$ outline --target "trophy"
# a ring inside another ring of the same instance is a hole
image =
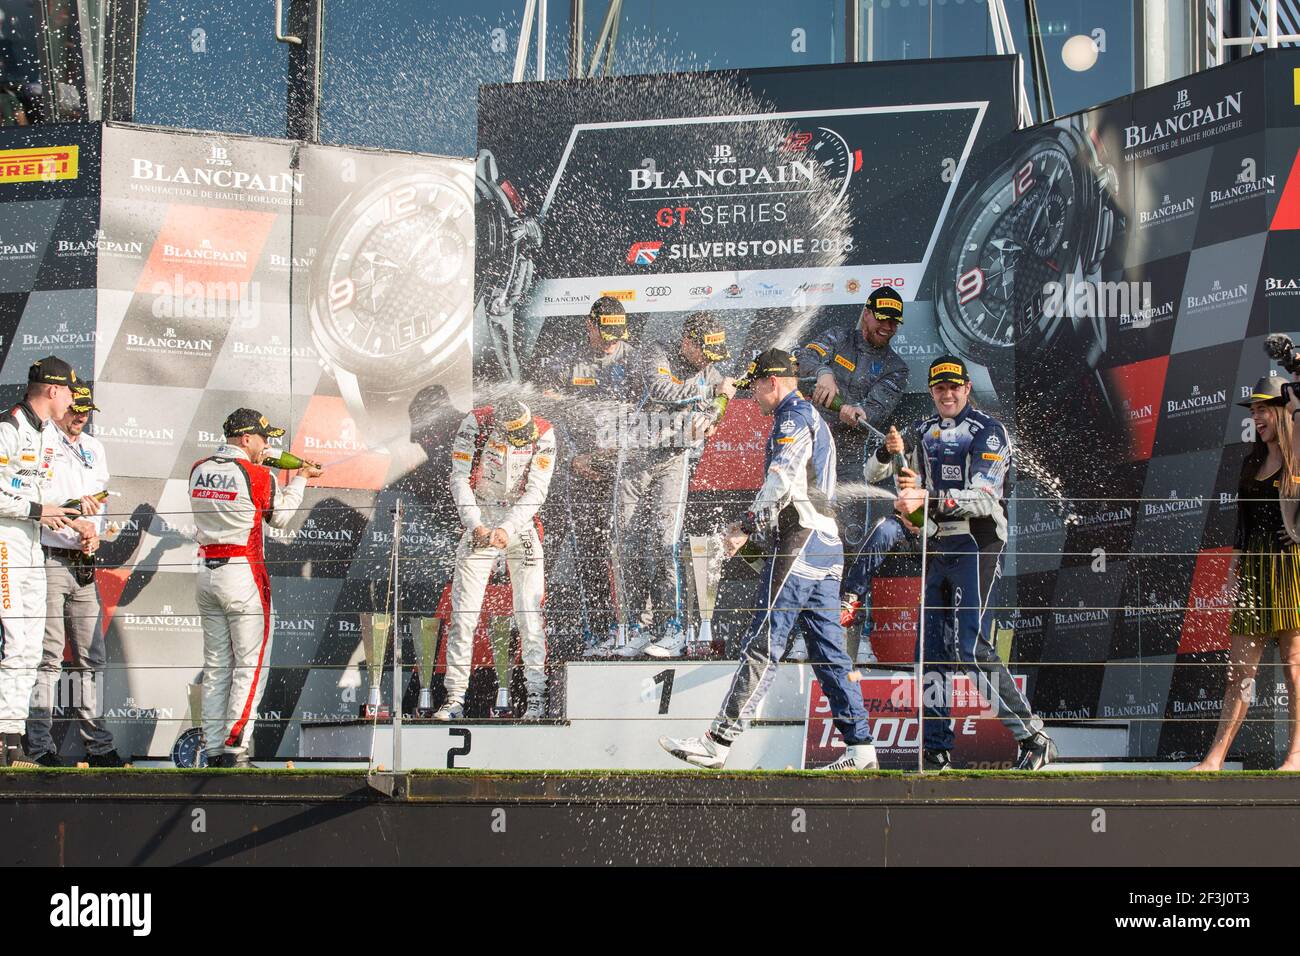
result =
[[[489,625],[494,664],[498,681],[496,701],[491,712],[492,717],[512,717],[513,713],[509,700],[511,616],[500,615],[492,618]]]
[[[433,710],[431,692],[431,684],[436,663],[438,641],[441,619],[436,617],[422,617],[418,619],[419,626],[415,638],[416,662],[421,686],[417,711],[418,715],[426,715]]]
[[[711,626],[722,571],[722,541],[715,535],[693,535],[689,537],[693,588],[698,606],[700,619],[694,638],[687,650],[687,657],[706,657],[711,655],[713,638]]]
[[[382,668],[392,622],[391,615],[384,613],[360,614],[360,622],[369,683],[368,699],[361,709],[361,716],[366,719],[387,719],[391,716],[388,709],[381,701],[381,690]]]

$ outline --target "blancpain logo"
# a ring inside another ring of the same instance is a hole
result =
[[[792,162],[771,167],[726,166],[721,168],[684,170],[674,173],[645,168],[628,168],[629,180],[628,191],[747,187],[761,185],[811,183],[817,180],[816,162],[810,160]]]
[[[354,533],[351,529],[319,527],[315,519],[308,518],[302,527],[296,530],[286,529],[268,528],[269,538],[287,542],[315,542],[335,544],[350,544],[354,538]]]
[[[1195,199],[1189,196],[1173,202],[1167,193],[1162,199],[1160,205],[1151,210],[1142,210],[1139,214],[1139,223],[1143,226],[1171,221],[1184,218],[1195,211]]]
[[[1200,385],[1193,385],[1191,394],[1186,398],[1165,400],[1165,417],[1177,417],[1184,413],[1211,409],[1226,404],[1228,397],[1226,389],[1219,389],[1209,393],[1202,393]]]
[[[187,248],[167,243],[163,244],[163,258],[168,260],[191,261],[200,261],[232,266],[248,264],[248,253],[244,250],[225,250],[216,248],[209,239],[203,239],[197,248]]]
[[[1225,189],[1210,189],[1210,207],[1227,205],[1259,195],[1275,192],[1276,179],[1275,175],[1267,175],[1252,181],[1238,182]]]
[[[92,344],[96,341],[96,333],[92,331],[80,331],[68,330],[68,322],[61,322],[55,331],[41,335],[25,333],[21,336],[21,343],[23,347],[42,348],[57,346],[68,346]]]
[[[1047,518],[1020,525],[1015,525],[1013,529],[1015,535],[1032,535],[1052,533],[1061,530],[1064,526],[1064,522],[1058,518]]]
[[[103,229],[95,230],[93,238],[81,241],[59,240],[56,245],[56,254],[62,256],[91,256],[99,253],[123,256],[143,256],[143,243],[139,241],[120,242],[108,238]]]
[[[317,252],[317,248],[311,247],[304,256],[287,256],[275,253],[269,254],[269,264],[272,269],[277,271],[298,270],[307,270],[313,266]]]
[[[285,618],[275,614],[273,621],[273,628],[276,634],[287,633],[315,633],[315,621],[310,618]]]
[[[1220,280],[1215,279],[1210,291],[1204,295],[1198,296],[1190,295],[1186,297],[1186,312],[1192,312],[1201,311],[1218,306],[1242,301],[1249,297],[1249,287],[1247,283],[1239,283],[1228,288],[1223,288]]]
[[[290,346],[283,344],[280,336],[272,336],[267,344],[251,343],[235,340],[232,344],[232,354],[259,357],[298,358],[314,360],[318,357],[316,351],[308,345]]]
[[[1143,421],[1154,416],[1154,405],[1150,403],[1143,405],[1134,407],[1129,399],[1122,402],[1123,416],[1129,422]]]
[[[1199,510],[1204,507],[1205,499],[1200,496],[1189,498],[1179,498],[1176,491],[1172,492],[1168,501],[1158,502],[1147,502],[1143,503],[1142,517],[1159,518],[1183,514],[1187,512]]]
[[[575,294],[567,290],[562,293],[544,295],[543,299],[546,304],[579,304],[588,302],[589,296]]]
[[[35,257],[39,244],[35,241],[30,241],[15,243],[7,242],[0,237],[0,259],[20,259]]]
[[[258,193],[298,194],[302,192],[303,174],[299,172],[263,175],[226,168],[208,168],[172,166],[142,158],[133,158],[130,178],[134,180],[204,186]]]
[[[1191,107],[1186,90],[1180,90],[1174,114],[1155,123],[1147,125],[1131,125],[1125,128],[1125,149],[1130,150],[1140,146],[1157,143],[1209,124],[1219,122],[1241,113],[1243,91],[1229,94],[1210,106]]]
[[[1017,614],[1013,617],[1012,624],[1013,628],[1018,631],[1020,630],[1041,629],[1044,623],[1044,616],[1041,614],[1027,615],[1019,613],[1017,608]]]
[[[1096,513],[1076,515],[1075,526],[1080,527],[1087,527],[1124,522],[1131,520],[1133,516],[1133,509],[1127,506],[1122,508],[1104,510]]]
[[[1077,610],[1065,611],[1054,611],[1052,617],[1054,624],[1059,627],[1076,627],[1081,625],[1106,622],[1110,619],[1108,610],[1100,608],[1082,608]]]
[[[154,297],[150,312],[157,318],[212,318],[254,320],[260,312],[260,282],[212,282],[184,281],[183,276],[176,274],[171,283],[165,281],[155,282],[149,290]]]
[[[1101,712],[1101,717],[1125,717],[1151,715],[1159,713],[1159,705],[1154,702],[1142,704],[1133,703],[1118,706],[1112,705],[1102,705]]]
[[[1174,317],[1174,301],[1170,300],[1159,305],[1153,305],[1124,313],[1119,316],[1119,328],[1124,329],[1142,329],[1150,327],[1153,323],[1170,319]]]
[[[1283,278],[1267,277],[1265,284],[1265,293],[1271,297],[1283,297],[1300,295],[1300,280],[1293,278]]]
[[[942,354],[944,350],[942,343],[937,341],[926,343],[910,343],[902,333],[895,335],[889,346],[900,356],[917,357],[927,357]]]
[[[361,451],[367,448],[365,444],[354,439],[323,439],[308,435],[304,440],[305,448],[316,450]]]
[[[1185,701],[1177,700],[1173,701],[1172,712],[1176,714],[1199,712],[1219,712],[1222,707],[1222,699],[1217,696],[1212,699],[1208,698],[1191,701]]]
[[[214,347],[214,339],[188,338],[178,336],[174,328],[167,327],[161,336],[147,336],[130,333],[126,335],[125,348],[130,351],[157,352],[171,352],[210,355]]]
[[[157,614],[143,614],[127,613],[121,617],[127,626],[148,630],[185,629],[198,629],[202,618],[198,615],[176,615],[171,605],[163,605],[161,613]]]
[[[101,425],[96,431],[96,435],[102,439],[137,442],[145,444],[172,444],[175,439],[175,430],[170,428],[151,429],[140,426],[135,417],[130,417],[121,425]]]

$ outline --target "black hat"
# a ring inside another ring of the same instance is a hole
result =
[[[970,376],[966,366],[960,358],[950,355],[944,355],[932,362],[929,369],[928,384],[931,387],[941,382],[955,382],[961,384],[970,383]]]
[[[51,355],[35,362],[30,366],[28,374],[28,382],[32,384],[44,384],[63,385],[72,388],[77,384],[77,376],[71,365],[61,359]]]
[[[611,296],[602,296],[591,307],[589,318],[596,324],[602,339],[608,342],[628,339],[629,335],[626,312],[622,302]]]
[[[898,324],[902,324],[903,302],[900,294],[890,286],[883,286],[874,290],[868,297],[866,305],[879,315],[896,319]]]
[[[755,356],[750,363],[743,379],[751,383],[755,379],[769,376],[790,377],[798,377],[798,362],[794,355],[789,352],[779,348],[771,348]]]
[[[726,344],[726,333],[725,328],[712,312],[702,311],[691,314],[686,318],[683,328],[683,336],[699,345],[705,357],[713,361],[723,361],[731,356]]]
[[[508,399],[495,406],[493,413],[493,426],[509,443],[517,447],[521,447],[537,440],[539,436],[539,430],[527,405],[515,399]]]
[[[100,410],[98,406],[94,404],[92,390],[88,385],[81,384],[73,387],[73,402],[69,409],[75,413],[82,414]]]
[[[225,421],[223,427],[224,436],[233,437],[244,434],[257,434],[267,438],[282,437],[285,433],[285,429],[271,426],[266,417],[256,410],[245,408],[239,408],[230,414]]]
[[[1282,390],[1285,384],[1285,380],[1279,376],[1272,374],[1262,377],[1258,380],[1247,400],[1235,404],[1244,407],[1249,407],[1253,404],[1259,402],[1282,405],[1286,402]]]

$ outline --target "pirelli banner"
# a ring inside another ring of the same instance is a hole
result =
[[[0,386],[7,402],[20,397],[28,365],[43,355],[58,353],[94,382],[97,406],[91,430],[105,443],[115,498],[109,500],[121,533],[103,546],[98,578],[108,662],[103,699],[123,754],[165,756],[190,722],[189,689],[202,671],[202,639],[193,591],[196,553],[185,483],[192,463],[218,446],[223,418],[236,407],[253,406],[287,429],[284,446],[327,467],[286,529],[269,531],[267,559],[273,581],[275,632],[256,750],[295,755],[300,721],[353,718],[366,691],[359,613],[386,605],[395,498],[404,502],[403,538],[411,554],[405,606],[431,612],[450,573],[449,557],[459,526],[447,495],[447,447],[471,399],[473,168],[469,161],[111,126],[80,125],[0,130]],[[75,730],[66,742],[78,754]]]

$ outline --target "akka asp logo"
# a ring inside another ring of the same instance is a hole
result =
[[[652,242],[634,242],[629,248],[626,259],[626,263],[641,266],[651,266],[657,258],[663,245],[662,241]]]

